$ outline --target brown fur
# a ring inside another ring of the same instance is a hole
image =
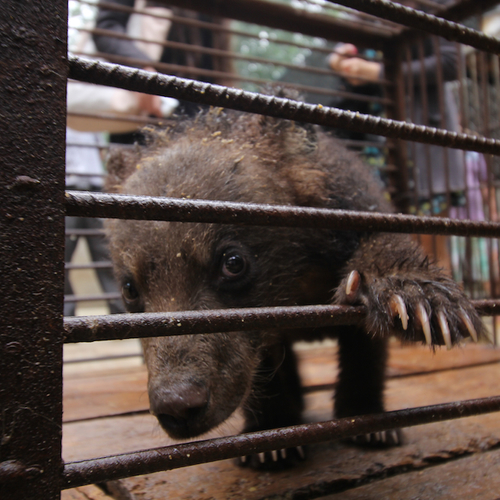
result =
[[[419,249],[405,236],[327,230],[114,220],[107,225],[113,262],[130,311],[149,312],[336,303],[366,303],[368,312],[364,327],[343,327],[314,330],[255,331],[144,339],[143,346],[149,373],[149,391],[152,410],[170,435],[183,438],[201,434],[224,421],[239,405],[244,407],[247,431],[301,423],[302,397],[291,342],[299,338],[309,340],[333,335],[339,338],[340,375],[335,400],[335,415],[346,416],[383,411],[383,390],[387,338],[393,333],[408,341],[423,341],[421,326],[415,318],[415,305],[423,303],[431,319],[433,343],[443,344],[435,313],[444,310],[455,342],[469,335],[458,314],[465,310],[479,332],[482,323],[456,284],[423,257]],[[110,189],[129,194],[331,208],[377,212],[390,210],[380,188],[363,162],[333,139],[311,127],[275,119],[214,109],[187,123],[180,130],[156,132],[152,144],[141,154],[116,155],[111,163]],[[389,308],[389,300],[395,292],[405,300],[410,318],[406,332]],[[346,278],[353,269],[360,273],[359,291],[352,297],[345,296]]]

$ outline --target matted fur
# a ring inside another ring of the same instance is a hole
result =
[[[382,411],[387,338],[394,334],[407,341],[425,341],[416,310],[421,304],[429,317],[433,344],[444,344],[437,313],[443,312],[448,322],[453,344],[470,334],[462,319],[465,312],[478,332],[482,328],[480,320],[459,287],[424,256],[408,236],[299,228],[250,227],[210,224],[114,220],[107,227],[114,266],[130,311],[151,312],[287,305],[365,303],[368,312],[364,326],[299,330],[255,331],[144,339],[143,344],[148,371],[151,408],[169,435],[183,438],[198,435],[220,424],[242,405],[248,431],[301,423],[302,397],[291,344],[298,339],[339,338],[340,373],[335,400],[335,415],[346,416]],[[153,132],[146,149],[116,154],[110,161],[109,190],[129,194],[382,212],[391,210],[377,181],[358,157],[332,138],[313,127],[261,116],[213,109],[173,129]],[[395,294],[405,302],[409,318],[406,331],[390,303]],[[352,290],[345,290],[352,271],[358,277]],[[279,454],[280,464],[294,461],[290,451],[286,459]],[[249,463],[257,467],[261,463],[254,456]],[[399,441],[387,434],[389,444]]]

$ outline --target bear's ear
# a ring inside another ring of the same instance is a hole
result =
[[[262,116],[259,121],[261,137],[266,138],[270,147],[283,153],[284,157],[294,157],[298,155],[308,156],[316,150],[318,141],[318,134],[317,129],[313,124],[303,123],[288,120],[272,118],[273,117]]]
[[[307,123],[291,122],[285,122],[288,126],[285,132],[284,136],[285,144],[284,142],[285,150],[289,156],[302,155],[308,156],[316,151],[318,143],[318,137],[317,128],[312,124]]]
[[[318,140],[317,131],[317,127],[311,124],[292,121],[265,116],[261,116],[259,120],[260,130],[261,136],[267,137],[270,142],[274,142],[284,154],[289,156],[302,155],[308,155],[316,150]],[[264,87],[263,93],[274,97],[300,101],[301,97],[298,91],[278,85]]]
[[[139,151],[135,148],[114,147],[110,148],[106,162],[107,172],[108,174],[105,183],[105,191],[109,193],[117,193],[121,192],[121,187],[124,182],[131,174],[135,172],[139,161]]]

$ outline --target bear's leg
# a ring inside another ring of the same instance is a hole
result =
[[[304,405],[299,375],[297,369],[296,357],[290,344],[283,342],[266,349],[254,379],[252,393],[244,406],[245,424],[244,432],[250,432],[278,428],[302,423],[301,415]],[[296,448],[284,449],[243,457],[239,461],[240,465],[256,468],[279,469],[294,465],[297,461],[305,459],[304,450],[301,446]]]
[[[347,326],[341,328],[339,334],[339,373],[335,397],[334,410],[335,417],[339,418],[374,413],[384,412],[383,394],[387,357],[387,338],[375,338],[357,326]],[[402,432],[393,430],[354,437],[354,442],[362,444],[379,445],[394,445],[401,444]]]

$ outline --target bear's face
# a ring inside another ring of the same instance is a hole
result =
[[[170,222],[115,220],[107,224],[113,263],[128,309],[132,312],[166,312],[268,306],[305,305],[330,302],[341,265],[356,246],[356,238],[337,237],[332,231],[303,228],[248,226]],[[260,119],[254,117],[251,122],[239,117],[234,126],[208,127],[200,123],[165,141],[160,140],[140,157],[134,158],[135,167],[127,166],[118,191],[126,194],[279,205],[324,206],[327,176],[317,168],[316,147],[304,130],[291,124],[261,127]],[[143,344],[149,375],[149,392],[151,409],[167,432],[175,438],[191,437],[205,432],[221,423],[250,396],[258,371],[258,366],[267,349],[278,342],[281,331],[241,331],[237,332],[144,339]]]

